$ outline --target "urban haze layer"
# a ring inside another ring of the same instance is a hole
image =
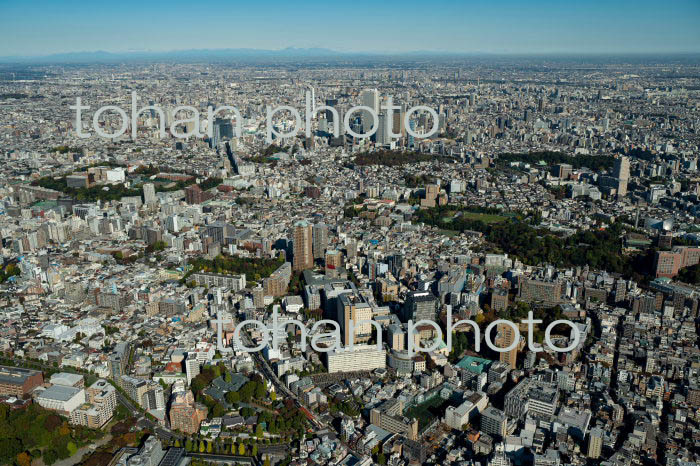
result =
[[[700,180],[700,61],[694,56],[661,57],[333,56],[293,56],[229,59],[109,60],[0,66],[0,221],[2,264],[0,277],[0,463],[23,465],[440,465],[691,465],[700,461],[700,357],[697,320],[700,303]],[[93,114],[106,104],[130,110],[133,91],[139,96],[136,128],[113,112]],[[124,132],[119,138],[77,137],[74,104],[82,98],[82,129],[90,134]],[[270,143],[266,108],[284,105],[300,110],[300,127],[290,112],[275,112]],[[179,106],[193,106],[200,113],[202,137],[176,138],[198,126]],[[236,106],[241,116],[224,111],[207,120],[207,107]],[[359,104],[377,112],[377,123],[368,111],[346,112]],[[427,111],[405,112],[418,104],[435,110],[437,120]],[[531,312],[537,322],[530,330],[522,322]],[[376,124],[372,138],[354,137]],[[390,102],[399,108],[391,113],[382,108]]]

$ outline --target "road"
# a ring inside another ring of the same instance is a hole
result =
[[[282,393],[294,401],[296,407],[304,412],[317,430],[329,428],[327,424],[316,417],[312,411],[302,404],[298,397],[285,386],[278,378],[260,352],[251,352],[252,357],[264,374],[272,383],[278,393]],[[246,346],[250,348],[255,346],[246,329],[242,333]],[[338,439],[347,450],[358,458],[364,457],[353,449],[338,437]]]
[[[68,458],[56,462],[52,466],[73,466],[80,463],[86,453],[91,453],[111,440],[112,436],[108,433],[107,435],[93,444],[87,445],[81,448],[73,455]]]
[[[241,456],[233,456],[216,454],[204,453],[193,453],[187,453],[186,456],[205,460],[211,462],[223,463],[233,465],[239,464],[257,466],[258,464],[257,460],[253,457]]]
[[[283,394],[294,401],[295,405],[299,408],[304,410],[307,416],[317,429],[327,428],[328,426],[317,418],[316,416],[301,403],[296,395],[292,392],[281,382],[260,352],[252,352],[251,354],[257,366],[261,369],[263,373],[272,383],[277,393]],[[253,343],[247,331],[243,331],[246,346],[253,347]]]

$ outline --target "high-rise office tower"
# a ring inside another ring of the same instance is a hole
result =
[[[406,109],[406,104],[402,104],[400,111],[394,111],[392,116],[393,120],[393,124],[392,129],[394,134],[400,134],[400,137],[406,137],[406,129],[404,119],[406,113],[407,107]]]
[[[309,104],[309,108],[310,108],[312,112],[312,116],[315,111],[316,107],[315,96],[315,90],[313,86],[309,86],[308,93],[307,95],[309,100],[310,100]]]
[[[194,204],[200,204],[205,200],[205,196],[202,190],[198,185],[194,184],[185,188],[185,197],[186,203],[191,205]]]
[[[404,258],[403,254],[395,254],[387,257],[387,263],[390,271],[392,275],[396,278],[400,278],[401,272],[403,268],[404,264]]]
[[[339,269],[342,265],[342,254],[337,250],[328,250],[325,255],[325,264],[326,268],[333,269]]]
[[[352,336],[354,343],[366,343],[371,339],[372,335],[373,325],[368,322],[372,320],[372,309],[367,300],[354,289],[353,292],[340,294],[337,301],[337,321],[340,327],[344,345],[348,345]],[[355,330],[351,333],[350,322]]]
[[[604,430],[598,427],[594,427],[596,428],[591,429],[590,433],[588,449],[588,457],[594,459],[600,458],[602,452],[602,448],[604,435]]]
[[[408,147],[414,147],[415,145],[415,139],[413,135],[409,134],[408,137]],[[415,132],[416,128],[414,119],[409,121],[409,126],[411,130],[411,131]]]
[[[497,327],[497,338],[495,344],[501,348],[506,348],[511,346],[515,341],[516,334],[511,326],[506,324],[499,324]],[[511,369],[515,369],[517,360],[518,348],[516,345],[514,348],[509,351],[500,353],[499,361],[508,364]]]
[[[312,229],[312,225],[305,221],[299,221],[294,225],[293,242],[293,270],[300,271],[313,268],[314,261],[313,256],[312,237],[313,239]]]
[[[144,199],[144,203],[147,204],[151,204],[156,202],[156,194],[154,185],[151,183],[145,183],[143,186]]]
[[[232,123],[230,119],[223,119],[217,118],[213,124],[213,136],[212,147],[216,147],[221,142],[226,139],[232,139],[234,136]]]
[[[172,215],[167,217],[166,222],[166,227],[168,231],[176,233],[180,231],[181,223],[179,218],[178,215]]]
[[[325,105],[329,107],[336,108],[338,104],[338,100],[336,99],[326,99],[325,104]],[[332,111],[330,110],[326,110],[325,112],[325,116],[328,123],[332,123],[334,120],[334,116]]]
[[[620,196],[625,196],[627,192],[627,185],[629,180],[630,174],[630,163],[629,158],[625,156],[622,156],[615,160],[613,171],[613,177],[618,180],[617,193]]]
[[[387,114],[383,111],[378,114],[378,126],[377,131],[375,134],[376,142],[377,146],[385,146],[391,144],[391,139],[387,125]]]
[[[414,291],[408,293],[403,308],[403,314],[404,322],[408,322],[408,320],[412,320],[414,323],[420,320],[435,320],[436,318],[439,302],[437,298],[431,293],[427,291]]]
[[[264,289],[262,286],[258,285],[258,286],[252,289],[253,300],[253,304],[256,308],[260,308],[264,307],[264,295],[265,297]]]
[[[321,222],[314,225],[312,231],[313,240],[312,243],[313,259],[320,259],[324,258],[325,251],[328,245],[328,227],[325,223]]]
[[[185,366],[187,381],[188,385],[190,385],[192,380],[198,375],[200,374],[200,364],[196,356],[196,352],[188,352],[187,357],[185,360]]]
[[[354,240],[350,240],[346,242],[346,255],[348,259],[354,259],[357,255],[358,248],[357,246],[357,242]]]
[[[614,177],[624,179],[629,179],[630,173],[630,165],[629,158],[625,156],[617,158],[614,165],[613,174]]]
[[[499,438],[503,438],[506,436],[507,428],[507,419],[504,412],[492,406],[489,406],[481,412],[481,421],[480,430],[485,433]]]
[[[379,111],[379,93],[377,89],[362,90],[361,97],[361,105],[366,106],[374,110],[377,115]],[[370,131],[375,122],[371,114],[367,111],[362,111],[361,115],[363,130],[366,133]]]

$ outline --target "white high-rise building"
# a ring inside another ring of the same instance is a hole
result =
[[[144,203],[147,204],[151,204],[155,203],[157,199],[154,185],[151,183],[145,183],[143,186],[144,199]]]
[[[505,447],[503,443],[499,443],[495,445],[493,458],[489,461],[488,466],[511,466],[512,463],[505,453]]]
[[[379,112],[379,93],[377,89],[362,90],[361,97],[361,105],[373,109],[377,115]],[[364,133],[369,132],[375,122],[371,114],[367,111],[363,110],[361,114],[363,130]]]
[[[197,352],[189,352],[185,361],[185,365],[187,380],[188,385],[190,385],[192,380],[200,373],[200,362],[197,358]]]
[[[377,146],[388,146],[391,142],[391,138],[389,130],[387,127],[387,114],[383,111],[379,113],[378,126],[376,134],[376,142]]]
[[[620,196],[625,196],[627,193],[627,186],[629,181],[630,175],[630,163],[629,158],[625,156],[622,156],[615,160],[613,170],[613,177],[617,179],[617,194]]]
[[[315,95],[315,90],[313,86],[309,86],[308,91],[307,89],[306,97],[308,106],[311,110],[311,113],[313,116],[316,108]]]
[[[180,231],[181,223],[179,218],[177,215],[173,215],[166,218],[166,228],[171,232],[176,233]]]
[[[370,371],[379,368],[386,368],[386,351],[377,349],[375,345],[355,345],[354,348],[346,347],[326,353],[328,373],[363,371]]]

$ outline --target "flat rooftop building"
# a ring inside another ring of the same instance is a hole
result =
[[[59,385],[53,385],[45,390],[37,396],[36,400],[39,405],[47,409],[54,410],[62,413],[69,414],[81,405],[86,402],[85,389]]]
[[[0,366],[0,395],[12,395],[20,397],[30,393],[33,389],[43,384],[43,377],[42,372],[28,369],[4,366]]]

